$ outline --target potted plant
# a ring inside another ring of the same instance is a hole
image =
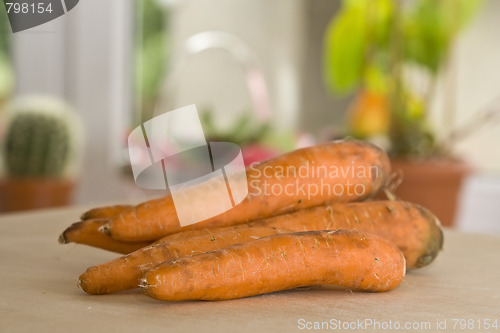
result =
[[[394,170],[402,181],[394,186],[395,194],[403,199],[419,203],[433,210],[445,226],[453,224],[457,196],[462,180],[471,170],[470,165],[453,155],[450,140],[437,137],[430,125],[427,116],[437,80],[443,72],[449,72],[452,55],[451,49],[455,38],[480,8],[482,0],[418,0],[410,1],[388,0],[362,0],[356,1],[344,0],[340,11],[331,21],[326,31],[324,43],[324,70],[326,84],[331,91],[337,94],[355,93],[354,101],[347,114],[347,135],[374,141],[387,149],[392,159]],[[445,111],[449,114],[455,112],[452,108]]]
[[[70,202],[75,185],[74,178],[78,163],[80,139],[80,123],[72,108],[65,103],[55,98],[44,96],[28,96],[13,101],[7,106],[5,111],[6,125],[0,147],[3,170],[3,175],[0,181],[0,211],[12,211],[65,205]]]

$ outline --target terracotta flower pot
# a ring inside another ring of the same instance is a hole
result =
[[[41,179],[5,179],[0,181],[0,212],[5,212],[36,209],[68,205],[71,202],[75,186],[74,182],[67,180]]]
[[[433,160],[418,162],[403,160],[392,160],[392,167],[394,172],[399,172],[402,176],[402,182],[395,191],[396,196],[401,199],[419,204],[431,210],[440,220],[443,226],[454,226],[458,199],[463,180],[473,171],[472,167],[468,164],[462,161],[448,160]]]

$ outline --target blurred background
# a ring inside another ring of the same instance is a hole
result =
[[[129,165],[127,137],[134,128],[158,114],[194,103],[200,112],[207,138],[234,142],[242,146],[246,163],[262,160],[292,149],[347,136],[372,141],[390,152],[395,172],[391,188],[398,197],[428,205],[446,225],[478,232],[500,232],[500,77],[500,44],[496,41],[500,26],[500,2],[493,0],[313,0],[84,0],[64,16],[35,28],[12,34],[4,8],[0,10],[0,135],[2,141],[0,203],[2,211],[26,209],[31,201],[42,205],[85,204],[99,205],[114,202],[139,202],[156,194],[136,187]],[[56,193],[53,203],[48,197],[52,191]],[[38,197],[28,200],[26,192]]]

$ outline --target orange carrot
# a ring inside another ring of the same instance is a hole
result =
[[[277,228],[267,230],[289,230],[294,232],[320,230],[354,229],[375,234],[392,242],[400,248],[405,256],[408,269],[423,267],[431,263],[442,249],[443,243],[443,234],[440,223],[436,216],[420,205],[402,201],[368,201],[370,202],[336,203],[297,211],[289,214],[285,214],[262,220],[226,228],[209,228],[184,231],[166,236],[154,243],[161,243],[172,244],[186,239],[202,237],[209,238],[226,238],[224,234],[236,232],[243,233],[256,227],[262,227]],[[210,251],[218,248],[214,247],[205,250]]]
[[[77,243],[92,246],[110,251],[124,254],[132,252],[149,245],[152,242],[124,242],[113,239],[98,231],[99,228],[108,221],[104,219],[100,220],[96,219],[97,220],[88,220],[74,223],[61,234],[59,238],[59,243],[63,244],[72,243]]]
[[[92,294],[105,294],[123,290],[133,289],[138,287],[140,279],[145,271],[168,259],[184,257],[190,255],[199,254],[222,248],[242,242],[245,242],[273,234],[291,232],[287,230],[281,230],[276,228],[263,226],[257,226],[240,231],[235,229],[221,233],[220,236],[200,236],[181,240],[170,243],[159,243],[140,249],[133,253],[116,259],[104,264],[91,267],[79,277],[80,285],[85,292]]]
[[[443,236],[437,218],[421,206],[403,202],[380,201],[382,202],[337,203],[327,206],[322,206],[236,226],[190,230],[167,236],[152,245],[125,256],[100,265],[89,268],[80,278],[82,288],[87,292],[93,294],[101,294],[136,288],[143,273],[164,261],[191,255],[221,249],[239,243],[251,241],[257,238],[281,233],[318,230],[355,229],[380,236],[392,242],[400,248],[406,259],[408,269],[421,267],[429,264],[437,255],[442,246]]]
[[[80,218],[81,220],[96,219],[107,219],[115,217],[121,213],[134,207],[135,206],[129,205],[112,205],[114,206],[109,206],[94,208],[83,213]]]
[[[102,231],[116,239],[126,241],[156,240],[166,235],[181,231],[201,228],[233,225],[320,205],[326,202],[340,202],[360,200],[370,196],[377,192],[384,184],[390,171],[390,161],[383,151],[367,143],[355,141],[337,141],[297,150],[247,169],[247,177],[249,193],[240,204],[226,212],[198,223],[186,226],[181,228],[171,196],[148,201],[120,214],[103,227]],[[199,190],[193,191],[196,198],[213,197],[213,193],[201,184]],[[197,206],[192,209],[206,210],[211,207],[204,207],[197,199]]]
[[[336,231],[315,231],[274,235],[212,252],[165,262],[146,272],[140,286],[145,294],[156,299],[173,301],[194,300],[225,300],[251,296],[294,288],[321,284],[338,286],[352,290],[381,292],[391,290],[400,284],[405,274],[405,260],[400,250],[393,244],[379,237],[352,230],[340,230]]]

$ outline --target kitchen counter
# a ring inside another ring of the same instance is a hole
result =
[[[6,332],[276,332],[313,331],[323,330],[341,331],[340,327],[351,327],[348,331],[355,332],[392,330],[397,331],[425,331],[500,332],[500,236],[472,234],[445,230],[445,248],[435,262],[428,267],[409,272],[398,289],[384,293],[361,293],[315,287],[229,301],[209,302],[164,302],[153,300],[136,291],[100,296],[87,295],[77,287],[77,278],[87,267],[113,259],[117,254],[81,245],[70,244],[62,245],[57,242],[59,234],[88,207],[74,207],[62,209],[4,215],[0,216],[0,331]]]

